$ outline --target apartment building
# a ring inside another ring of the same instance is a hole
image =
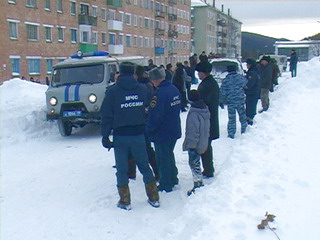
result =
[[[80,49],[85,52],[98,50],[107,51],[112,55],[123,56],[131,56],[138,55],[153,59],[156,64],[174,63],[188,59],[190,55],[190,18],[191,0],[185,0],[65,0],[0,0],[0,8],[2,13],[0,17],[0,33],[1,37],[0,48],[0,83],[14,77],[24,78],[42,82],[50,75],[54,64],[67,58]]]
[[[221,10],[220,10],[215,7],[215,1],[210,5],[204,2],[196,0],[192,0],[191,19],[191,43],[192,41],[191,52],[199,54],[205,50],[207,54],[211,52],[217,56],[224,57],[237,58],[241,56],[241,27],[242,23],[236,19],[232,18],[229,8],[225,14],[223,4]]]

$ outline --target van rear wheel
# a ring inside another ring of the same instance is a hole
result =
[[[62,137],[63,136],[70,136],[72,132],[72,126],[71,122],[63,119],[58,119],[58,125],[59,131]]]

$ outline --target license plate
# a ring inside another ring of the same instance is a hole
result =
[[[64,111],[63,114],[64,117],[74,117],[81,116],[82,112],[80,111]]]

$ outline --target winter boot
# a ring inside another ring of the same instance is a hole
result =
[[[125,185],[121,187],[118,187],[118,191],[120,198],[120,200],[118,202],[117,207],[123,209],[127,210],[131,210],[130,197],[130,193],[129,186],[127,185]]]
[[[188,197],[189,196],[194,193],[195,193],[195,189],[198,188],[202,187],[203,186],[204,186],[202,181],[197,181],[195,182],[194,183],[194,187],[190,190],[187,192]]]
[[[153,207],[158,208],[160,206],[159,197],[157,186],[155,181],[151,181],[150,183],[146,184],[145,185],[146,193],[148,197],[148,203]]]

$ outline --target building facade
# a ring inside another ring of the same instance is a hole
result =
[[[241,27],[242,23],[231,16],[229,8],[227,13],[224,13],[223,4],[221,10],[219,10],[215,7],[214,0],[212,6],[204,2],[192,1],[191,18],[191,32],[192,52],[199,54],[204,50],[207,54],[211,52],[216,56],[223,57],[237,58],[241,56]]]
[[[191,0],[73,0],[0,0],[1,18],[0,32],[1,36],[0,49],[0,82],[16,77],[24,78],[42,82],[50,75],[54,64],[67,58],[79,50],[89,52],[97,50],[108,51],[110,55],[125,56],[144,56],[148,59],[153,59],[156,65],[185,61],[190,55],[190,18]]]
[[[276,41],[275,44],[275,54],[278,55],[285,55],[290,58],[292,48],[293,50],[294,48],[296,52],[300,61],[307,61],[313,58],[314,57],[320,56],[320,40],[303,40],[301,41]]]

